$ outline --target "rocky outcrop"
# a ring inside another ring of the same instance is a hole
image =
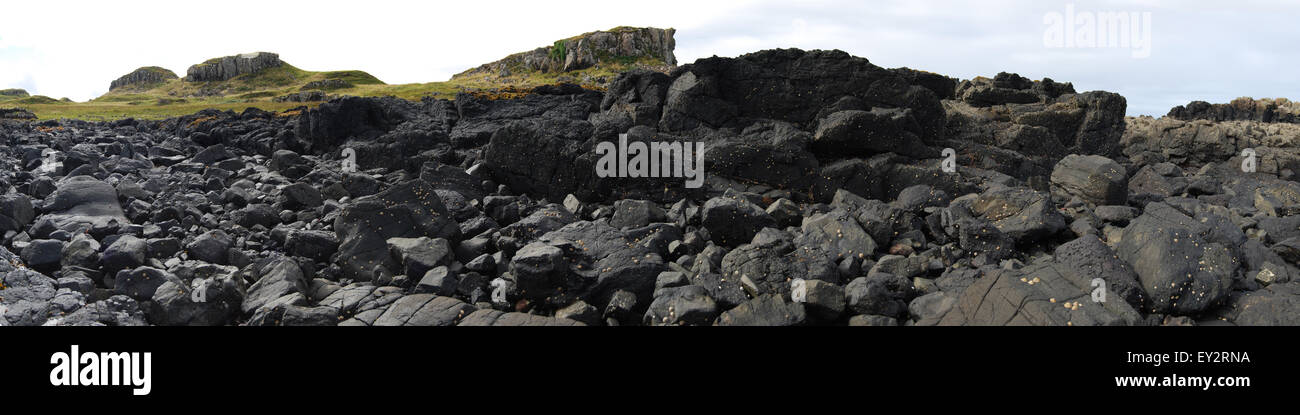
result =
[[[551,46],[511,55],[499,61],[486,64],[457,75],[459,77],[481,74],[508,76],[514,73],[526,71],[551,72],[564,72],[584,69],[617,59],[647,59],[661,65],[671,67],[676,65],[674,29],[620,27],[604,31],[596,31],[571,38],[557,41]]]
[[[118,90],[124,88],[146,88],[169,80],[178,79],[178,75],[171,71],[160,67],[153,66],[149,67],[143,67],[136,70],[113,81],[110,87],[110,91]]]
[[[1032,81],[1015,74],[1001,73],[992,79],[982,78],[962,82],[956,89],[954,98],[943,102],[946,115],[946,144],[968,160],[969,165],[1000,172],[1022,180],[1046,182],[1056,163],[1068,154],[1115,156],[1121,149],[1119,139],[1125,130],[1126,99],[1120,95],[1102,91],[1076,93],[1072,85],[1050,80]]]
[[[36,115],[26,109],[20,108],[0,108],[0,119],[13,120],[32,120],[37,119]]]
[[[30,95],[26,90],[17,88],[11,89],[0,89],[0,97],[26,97]]]
[[[302,92],[297,92],[275,97],[271,100],[274,102],[322,102],[331,100],[337,96],[324,93],[320,91],[306,91]]]
[[[216,58],[190,67],[185,78],[185,82],[201,82],[224,81],[245,74],[258,72],[265,69],[277,67],[284,64],[276,53],[260,52]]]
[[[1123,154],[1137,163],[1150,164],[1169,162],[1193,171],[1208,165],[1223,166],[1239,172],[1246,150],[1253,150],[1256,160],[1256,171],[1293,179],[1295,172],[1300,172],[1300,125],[1287,123],[1268,123],[1248,121],[1234,121],[1216,122],[1205,120],[1184,121],[1169,117],[1154,119],[1147,116],[1127,119],[1128,126],[1122,138]]]
[[[0,123],[0,277],[5,285],[0,324],[402,325],[1021,325],[1290,324],[1300,309],[1300,191],[1297,123],[1124,118],[1125,98],[1103,91],[1077,93],[1069,84],[1005,74],[965,82],[913,69],[885,69],[843,52],[789,49],[697,61],[667,73],[639,69],[619,75],[605,92],[566,84],[517,91],[519,95],[461,94],[456,100],[347,97],[277,115],[252,108],[241,113],[211,110],[163,121]],[[618,177],[597,173],[599,143],[618,142],[622,133],[630,144],[701,143],[706,146],[702,186],[688,189],[682,177]]]
[[[338,79],[327,79],[323,80],[309,82],[299,89],[302,91],[318,90],[327,91],[341,89],[353,88],[355,85],[347,81]]]
[[[1225,104],[1211,104],[1204,101],[1194,101],[1184,106],[1179,106],[1172,109],[1167,116],[1175,119],[1187,121],[1194,120],[1206,120],[1219,122],[1228,121],[1253,121],[1267,123],[1277,122],[1286,123],[1300,123],[1300,103],[1292,102],[1284,98],[1270,99],[1266,98],[1257,100],[1247,97],[1242,97]]]

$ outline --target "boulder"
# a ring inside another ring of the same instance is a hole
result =
[[[1057,191],[1066,198],[1076,196],[1096,205],[1121,205],[1126,204],[1129,184],[1127,173],[1122,166],[1103,156],[1092,156],[1070,155],[1058,162],[1051,175],[1051,181]]]
[[[1128,263],[1137,274],[1153,312],[1181,315],[1194,315],[1222,302],[1228,295],[1238,263],[1236,259],[1224,245],[1206,240],[1211,230],[1205,225],[1162,203],[1149,203],[1143,215],[1134,220],[1125,228],[1120,242],[1116,249],[1119,258]]]
[[[21,231],[26,229],[36,217],[36,213],[30,199],[26,195],[20,194],[4,194],[0,196],[0,233],[11,231]]]
[[[230,324],[239,313],[243,297],[242,287],[232,278],[234,274],[228,274],[227,278],[220,278],[197,280],[187,284],[179,280],[169,280],[158,287],[149,303],[148,317],[153,324],[176,326],[216,326]]]
[[[205,233],[199,236],[186,246],[186,250],[190,258],[215,264],[224,264],[228,263],[230,250],[233,245],[233,238],[228,234],[221,230],[214,230]]]
[[[1012,187],[990,190],[983,193],[971,204],[970,209],[973,214],[992,223],[1004,234],[1017,241],[1037,240],[1053,235],[1067,228],[1063,217],[1057,210],[1048,194],[1021,187]]]
[[[1124,301],[1140,312],[1150,310],[1147,306],[1146,292],[1140,284],[1138,277],[1129,264],[1119,258],[1116,253],[1095,235],[1085,235],[1073,241],[1061,245],[1056,249],[1054,258],[1057,263],[1076,272],[1104,281],[1107,290],[1118,295]]]
[[[131,235],[123,235],[107,247],[102,254],[101,261],[104,271],[110,275],[120,270],[135,268],[144,264],[147,257],[148,249],[146,241]],[[148,299],[152,292],[148,292],[144,299]]]
[[[610,225],[619,228],[637,228],[647,226],[652,223],[662,222],[666,221],[666,214],[661,207],[650,201],[638,200],[620,200],[614,204],[614,213],[610,220]]]
[[[327,262],[339,249],[339,240],[333,232],[327,231],[319,231],[301,230],[291,232],[287,235],[285,243],[285,250],[292,255],[309,258],[319,262]]]
[[[691,285],[687,286],[664,289],[652,302],[644,317],[644,324],[655,326],[700,325],[710,325],[718,315],[717,305],[704,288],[698,286]]]
[[[54,229],[65,230],[75,233],[107,226],[113,223],[122,224],[130,223],[126,218],[118,200],[118,196],[113,186],[90,176],[76,176],[65,179],[59,183],[57,189],[45,199],[42,211],[47,213],[39,217],[39,220],[48,220]]]
[[[65,243],[57,240],[34,240],[27,247],[23,248],[20,254],[22,260],[29,266],[39,271],[48,272],[58,268],[63,257]]]
[[[394,260],[403,266],[399,269],[410,278],[422,277],[431,270],[437,267],[450,264],[454,259],[453,253],[450,243],[445,239],[434,239],[426,237],[418,238],[389,238],[387,243]]]
[[[158,288],[171,281],[175,285],[184,283],[175,275],[160,269],[149,267],[140,267],[129,270],[123,270],[117,273],[114,285],[113,293],[128,296],[138,301],[147,301],[153,298]]]
[[[377,195],[358,199],[344,206],[334,224],[334,229],[341,241],[338,253],[338,262],[345,276],[364,280],[373,279],[375,266],[382,266],[390,270],[399,269],[389,252],[387,241],[392,238],[415,238],[422,237],[450,239],[459,236],[459,226],[430,186],[422,181],[414,180],[397,185]]]
[[[807,318],[804,305],[796,302],[789,302],[779,295],[766,294],[753,299],[734,308],[721,313],[717,319],[715,325],[722,326],[796,326],[804,324]]]
[[[762,228],[776,226],[776,221],[762,208],[742,198],[734,196],[730,197],[719,197],[708,200],[702,208],[702,226],[709,230],[710,237],[713,242],[725,246],[735,246],[750,241]]]
[[[1094,288],[1091,283],[1093,276],[1067,266],[1051,262],[1030,264],[1023,269],[997,269],[986,272],[958,296],[956,304],[940,317],[931,317],[918,321],[916,325],[960,325],[993,326],[1016,325],[1059,326],[1134,325],[1142,322],[1142,316],[1118,295],[1107,290],[1104,302],[1093,302]]]
[[[306,290],[308,277],[305,276],[301,268],[294,261],[284,258],[278,258],[261,265],[258,272],[260,276],[255,283],[248,287],[247,296],[243,298],[240,308],[243,313],[250,313],[280,298],[293,293],[300,293]]]
[[[475,311],[474,307],[459,300],[451,297],[442,297],[431,294],[412,294],[400,298],[386,309],[374,322],[373,326],[452,326]]]

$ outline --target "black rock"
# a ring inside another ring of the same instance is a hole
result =
[[[776,220],[760,207],[742,198],[736,197],[721,197],[711,199],[703,205],[702,225],[708,229],[712,241],[718,244],[726,246],[736,246],[749,241],[763,228],[776,226]]]
[[[251,228],[259,225],[267,228],[271,228],[280,223],[280,219],[274,208],[266,204],[251,204],[241,209],[231,213],[231,219],[237,224],[246,228]]]
[[[1141,315],[1117,295],[1104,288],[1105,296],[1094,296],[1095,289],[1091,282],[1093,276],[1068,266],[1050,262],[1034,264],[1018,270],[1000,269],[988,271],[963,292],[941,317],[926,316],[918,325],[975,325],[980,326],[1025,325],[1085,326],[1100,325],[1135,325],[1141,322]],[[1093,300],[1105,297],[1105,302]]]
[[[113,223],[123,224],[129,223],[119,203],[116,191],[111,185],[89,176],[77,176],[66,179],[60,183],[58,189],[46,198],[42,210],[47,214],[40,216],[39,220],[48,220],[51,226],[49,230],[66,230],[75,233],[108,226]],[[45,236],[38,233],[32,235],[38,237]]]
[[[47,273],[58,268],[63,257],[65,242],[56,240],[34,240],[27,247],[22,249],[21,254],[22,260],[29,266],[33,268]]]
[[[394,260],[403,267],[401,269],[408,277],[425,276],[427,272],[437,267],[449,265],[454,258],[450,243],[445,239],[440,238],[436,239],[425,237],[418,238],[391,238],[386,241]]]
[[[149,304],[150,308],[147,313],[152,323],[164,325],[212,326],[229,324],[239,315],[245,289],[235,273],[227,273],[204,278],[196,278],[187,282],[179,279],[169,279],[156,289]]]
[[[24,230],[36,218],[36,213],[30,200],[27,196],[20,194],[5,194],[0,196],[0,233],[8,231],[17,231]]]
[[[610,221],[610,225],[619,228],[637,228],[647,226],[652,223],[663,222],[666,220],[666,213],[659,206],[652,202],[641,200],[620,200],[614,204],[614,213]]]
[[[180,279],[164,270],[148,267],[140,267],[130,270],[123,270],[117,273],[113,290],[114,293],[128,296],[138,301],[146,301],[152,299],[159,287],[170,281],[179,284]]]
[[[275,301],[287,295],[306,291],[307,279],[302,270],[295,262],[284,258],[279,258],[260,266],[258,273],[259,277],[254,284],[247,288],[247,296],[242,299],[240,306],[242,313],[250,313]]]
[[[756,298],[720,314],[717,319],[716,325],[723,326],[795,326],[805,324],[807,317],[803,304],[790,302],[778,295],[767,294]]]
[[[321,206],[324,200],[320,190],[315,187],[308,184],[299,182],[285,187],[281,190],[281,200],[283,205],[286,209],[297,210],[309,209]]]
[[[858,278],[845,285],[844,292],[847,306],[854,312],[859,314],[878,315],[900,318],[906,316],[907,310],[907,305],[911,292],[911,283],[906,279],[888,274],[876,274],[871,276]]]
[[[387,241],[392,238],[413,238],[424,237],[449,239],[459,237],[459,228],[434,191],[427,183],[417,180],[398,185],[372,197],[359,199],[346,205],[334,223],[334,228],[341,241],[339,249],[338,262],[345,276],[367,280],[374,278],[374,266],[379,265],[391,270],[398,269],[389,252]]]
[[[124,235],[104,249],[101,260],[105,272],[111,274],[120,270],[134,268],[143,265],[147,257],[147,243],[143,240],[131,235]],[[151,291],[144,299],[148,299],[152,295]]]
[[[703,287],[691,285],[687,286],[665,289],[654,299],[644,317],[643,323],[647,325],[662,326],[687,325],[711,325],[719,313],[716,304]]]
[[[309,258],[319,262],[327,262],[338,251],[339,241],[333,232],[325,231],[293,231],[288,234],[285,241],[285,250],[293,255]]]
[[[1091,203],[1098,205],[1122,205],[1126,203],[1129,189],[1128,175],[1125,169],[1114,161],[1102,156],[1090,156],[1070,155],[1061,160],[1055,167],[1050,180],[1060,194],[1080,197]]]
[[[1210,229],[1205,225],[1161,203],[1153,203],[1148,205],[1143,215],[1134,220],[1125,228],[1123,237],[1116,249],[1119,258],[1131,265],[1138,277],[1153,312],[1186,315],[1199,313],[1227,298],[1238,262],[1224,245],[1206,240]]]
[[[456,294],[459,286],[459,278],[450,272],[447,267],[442,266],[430,269],[426,272],[419,281],[416,287],[416,291],[430,293],[441,296],[452,296]]]
[[[206,262],[217,264],[226,264],[229,259],[229,252],[233,244],[233,238],[228,234],[221,230],[214,230],[205,233],[199,236],[186,246],[186,250],[191,258]]]

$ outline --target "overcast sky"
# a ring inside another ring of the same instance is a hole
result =
[[[1196,99],[1222,103],[1239,96],[1300,98],[1300,28],[1300,2],[1283,0],[1081,1],[1026,0],[710,1],[657,0],[650,2],[570,1],[254,1],[228,0],[220,2],[4,0],[0,22],[0,88],[20,87],[33,93],[82,101],[104,94],[112,80],[141,66],[159,65],[183,75],[189,65],[214,57],[254,51],[276,52],[289,63],[307,70],[362,69],[389,83],[438,82],[465,69],[576,34],[623,25],[677,28],[677,55],[682,64],[713,55],[732,56],[769,48],[840,49],[884,67],[913,67],[964,79],[1006,71],[1037,79],[1044,77],[1073,83],[1078,91],[1103,90],[1121,93],[1128,99],[1130,115],[1163,115],[1172,107]],[[1141,58],[1135,47],[1052,47],[1050,32],[1068,25],[1077,37],[1089,25],[1085,14],[1104,12],[1151,13],[1150,26],[1139,18],[1135,34],[1150,33],[1149,57]],[[1067,6],[1072,4],[1075,18],[1069,18]]]

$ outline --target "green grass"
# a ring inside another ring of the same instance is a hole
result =
[[[67,105],[67,103],[53,98],[41,95],[37,95],[35,96],[25,97],[6,101],[6,103],[16,105],[50,104],[63,105]]]
[[[350,71],[338,71],[326,72],[322,73],[323,79],[330,80],[338,80],[345,81],[354,85],[383,85],[383,82],[377,78],[363,71],[352,70]]]
[[[385,84],[361,71],[347,71],[318,73],[300,70],[292,67],[270,73],[235,78],[225,89],[239,92],[223,97],[196,97],[192,95],[205,87],[219,87],[211,83],[185,84],[179,80],[169,81],[163,86],[144,92],[113,92],[84,103],[63,103],[47,98],[38,103],[14,105],[15,99],[0,98],[0,105],[23,107],[35,113],[39,119],[79,119],[93,121],[108,121],[126,118],[149,119],[162,119],[187,115],[209,108],[238,111],[253,107],[268,111],[279,112],[302,106],[315,107],[321,102],[301,103],[273,103],[272,98],[299,91],[299,87],[310,81],[326,79],[345,79],[355,87],[331,91],[332,95],[371,97],[388,96],[415,101],[428,97],[440,99],[454,99],[458,93],[491,90],[508,86],[523,89],[558,83],[561,79],[580,82],[584,78],[605,78],[611,82],[619,73],[635,66],[654,62],[616,60],[593,68],[565,73],[519,73],[503,80],[484,74],[466,76],[451,81],[392,85]],[[594,85],[584,85],[590,88],[598,88]]]
[[[557,61],[563,61],[567,58],[566,41],[561,40],[555,42],[548,52],[551,59]]]
[[[187,82],[182,79],[173,79],[155,85],[151,88],[143,89],[137,88],[110,91],[92,102],[111,102],[156,101],[162,98],[175,99],[204,98],[216,95],[228,97],[235,96],[241,99],[250,99],[271,98],[295,92],[304,85],[310,82],[328,79],[342,79],[357,85],[384,84],[380,80],[362,71],[350,71],[316,72],[303,70],[288,64],[284,64],[278,67],[265,69],[256,73],[246,74],[224,81],[198,82]]]
[[[469,89],[487,89],[504,86],[532,87],[566,81],[592,88],[598,87],[595,82],[588,82],[584,80],[604,78],[607,83],[622,73],[637,68],[656,68],[666,66],[662,60],[648,57],[603,57],[597,65],[587,69],[565,72],[548,72],[528,71],[520,67],[511,67],[509,76],[503,77],[492,73],[467,71],[455,76],[450,82]]]
[[[321,103],[275,103],[273,98],[298,92],[309,82],[328,80],[342,80],[354,86],[330,90],[331,95],[373,97],[388,96],[415,101],[425,98],[454,99],[459,92],[491,91],[514,88],[510,93],[491,96],[506,97],[537,86],[566,82],[576,83],[592,89],[601,89],[598,80],[611,81],[620,73],[639,67],[664,68],[664,61],[650,57],[607,57],[598,57],[599,63],[593,67],[577,71],[544,73],[510,67],[511,75],[504,77],[490,73],[475,73],[472,69],[443,82],[390,85],[365,72],[352,70],[319,72],[303,70],[288,64],[219,82],[186,82],[182,79],[172,79],[153,84],[115,90],[88,102],[80,103],[63,102],[42,96],[25,97],[0,95],[0,106],[26,108],[42,119],[76,119],[103,121],[126,118],[159,119],[188,115],[208,108],[239,111],[252,107],[277,112],[304,106],[313,107]],[[555,43],[550,52],[561,59],[567,54],[566,43],[562,40]],[[206,63],[219,62],[219,57]]]
[[[153,95],[142,93],[132,93],[128,94],[120,93],[110,93],[90,101],[94,103],[123,102],[140,101],[146,101],[158,99],[157,95]]]
[[[242,99],[247,100],[247,99],[268,98],[272,98],[278,95],[274,92],[268,91],[258,91],[260,92],[255,92],[239,95],[234,98],[238,99]]]

